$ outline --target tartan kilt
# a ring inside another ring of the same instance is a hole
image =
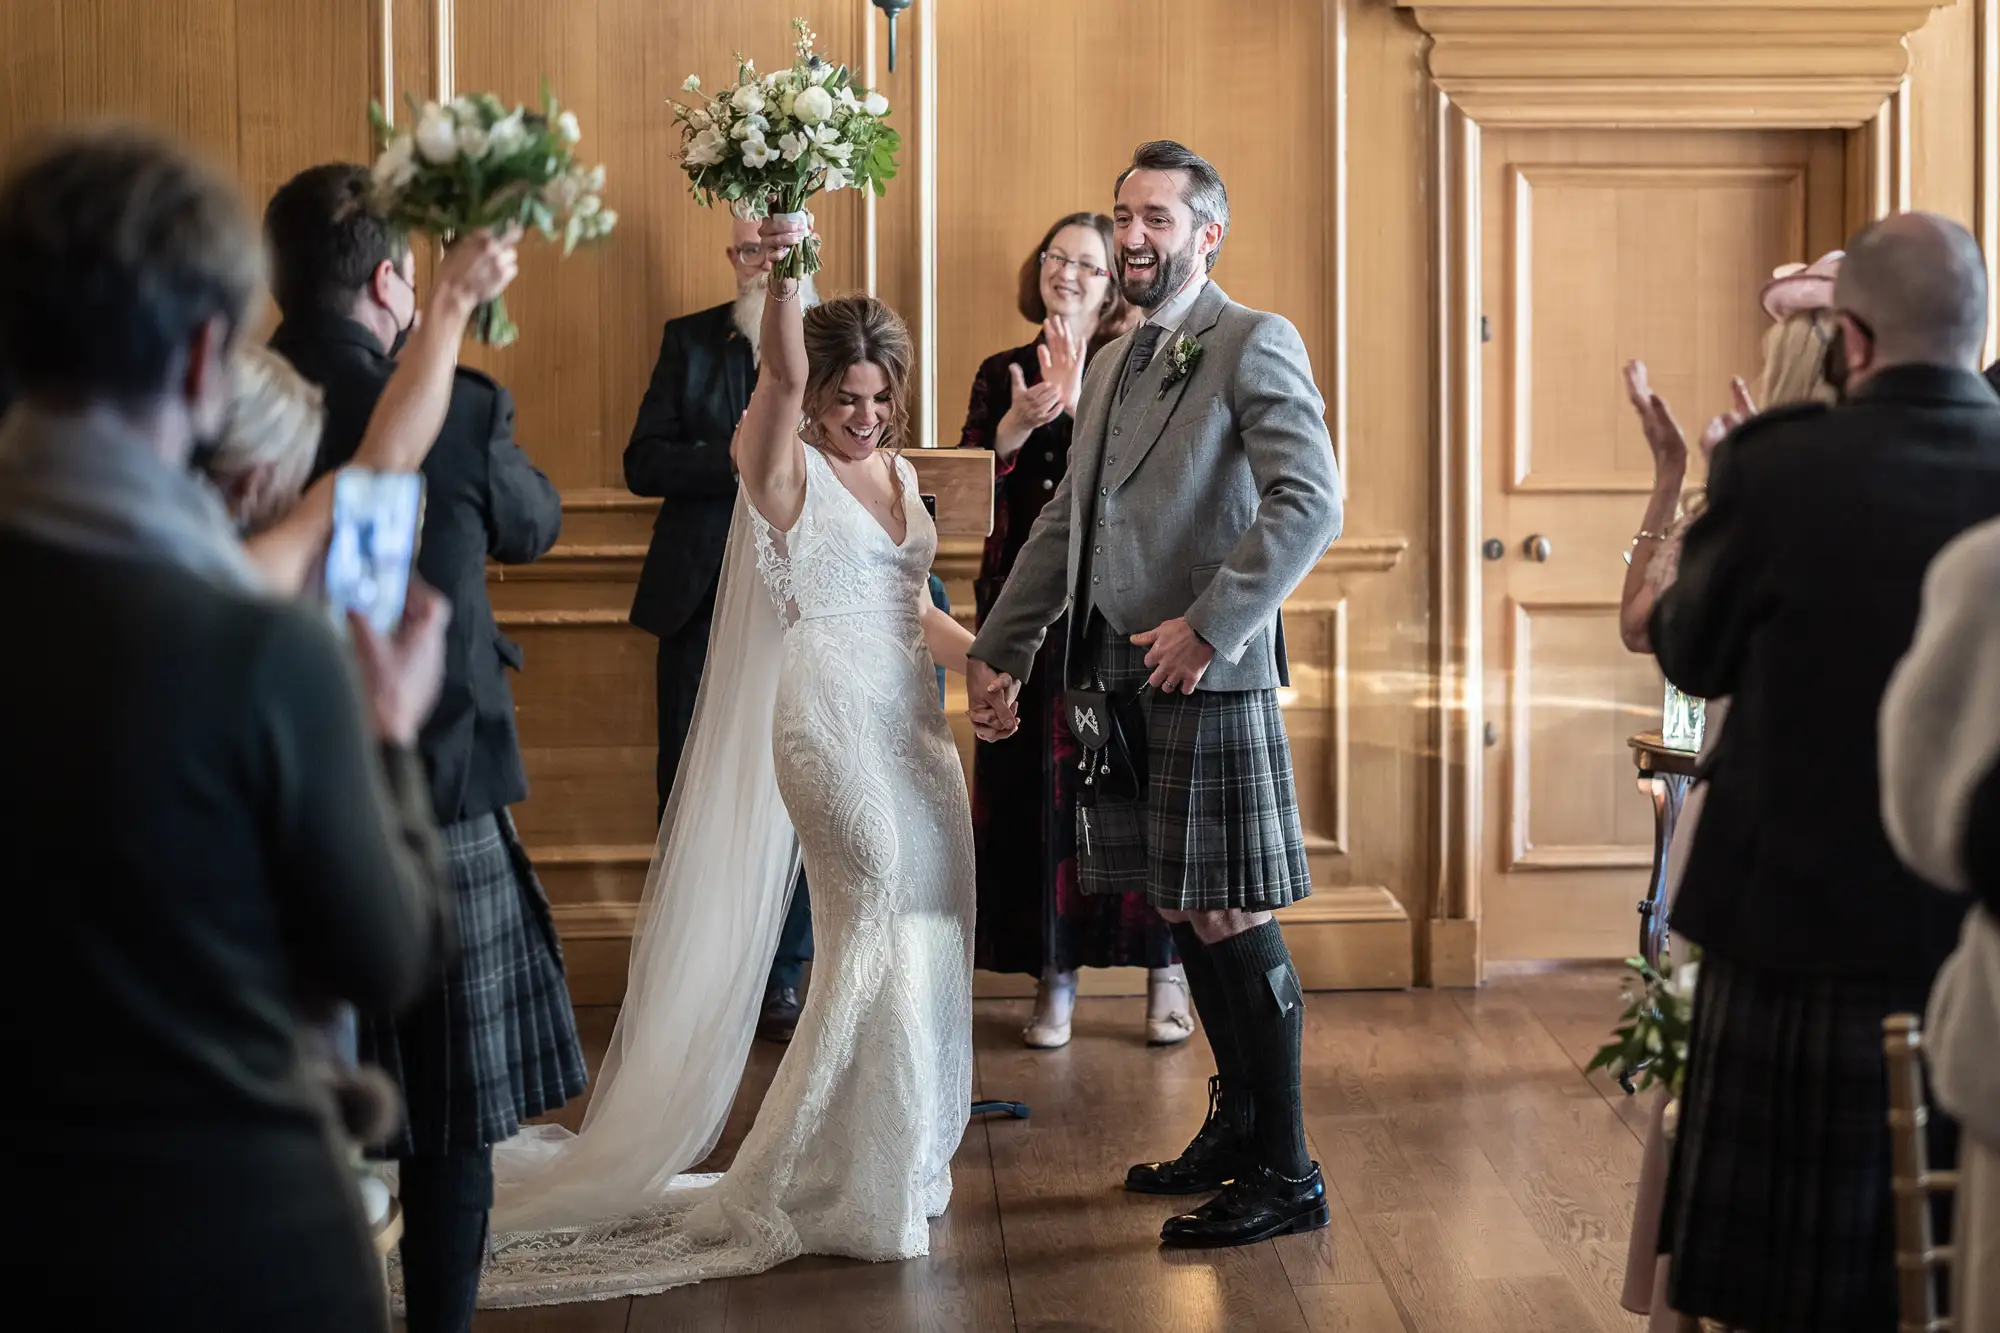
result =
[[[466,1150],[498,1143],[515,1133],[520,1123],[554,1110],[584,1089],[586,1074],[557,937],[546,899],[507,810],[442,827],[441,835],[456,897],[457,949],[428,991],[399,1018],[364,1017],[359,1024],[359,1058],[380,1067],[402,1089],[408,1119],[405,1128],[383,1148],[383,1155],[396,1158]]]
[[[1761,971],[1707,956],[1701,963],[1694,1000],[1686,1079],[1667,1187],[1662,1249],[1671,1255],[1669,1302],[1675,1311],[1765,1333],[1835,1333],[1896,1328],[1897,1308],[1887,1082],[1881,1022],[1892,1012],[1923,1012],[1929,983],[1808,977]],[[1956,1126],[1932,1112],[1931,1166],[1947,1170],[1955,1159]]]
[[[1148,762],[1146,794],[1141,802],[1079,801],[1077,815],[1078,886],[1087,894],[1143,892],[1154,908],[1184,911],[1274,910],[1309,896],[1311,889],[1289,746],[1275,690],[1165,694],[1148,689],[1141,698]],[[1151,676],[1141,649],[1099,622],[1092,626],[1092,651],[1101,687],[1129,699]]]

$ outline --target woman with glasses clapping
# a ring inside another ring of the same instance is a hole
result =
[[[1167,927],[1140,895],[1087,897],[1078,890],[1073,832],[1079,748],[1066,727],[1059,704],[1063,627],[1051,627],[1035,671],[1018,700],[1023,725],[1013,738],[979,746],[974,761],[974,818],[978,866],[977,967],[1038,977],[1037,1009],[1023,1036],[1030,1047],[1055,1048],[1069,1043],[1078,967],[1144,966],[1150,969],[1147,1035],[1154,1044],[1176,1044],[1192,1034],[1187,997]],[[1137,322],[1112,276],[1113,237],[1108,217],[1081,211],[1057,220],[1022,266],[1016,308],[1041,330],[1031,342],[987,357],[974,380],[960,446],[996,453],[995,514],[975,588],[979,617],[985,619],[1038,515],[1066,473],[1074,412],[1087,358]]]

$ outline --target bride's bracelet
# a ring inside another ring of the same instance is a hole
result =
[[[797,281],[792,279],[784,279],[771,288],[771,298],[778,303],[789,303],[797,299],[801,284]]]

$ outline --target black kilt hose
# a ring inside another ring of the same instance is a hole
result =
[[[1085,893],[1108,895],[1142,890],[1155,908],[1183,911],[1273,910],[1310,896],[1309,873],[1289,747],[1275,690],[1172,694],[1149,688],[1141,697],[1149,772],[1142,802],[1103,802],[1078,806],[1078,883]],[[1087,642],[1101,687],[1118,698],[1130,699],[1151,675],[1142,649],[1094,616]]]
[[[1701,964],[1694,1000],[1687,1069],[1664,1206],[1661,1249],[1671,1255],[1669,1302],[1674,1310],[1760,1333],[1870,1333],[1898,1326],[1888,1102],[1882,1022],[1892,1012],[1924,1013],[1929,983],[1798,976],[1732,964],[1710,955]],[[1956,1161],[1956,1126],[1932,1109],[1928,1144],[1932,1169],[1949,1169]]]
[[[442,827],[441,834],[456,897],[457,947],[440,977],[409,1011],[395,1019],[363,1018],[358,1026],[360,1059],[380,1066],[402,1089],[407,1125],[383,1150],[394,1158],[472,1150],[510,1138],[523,1122],[558,1108],[585,1088],[586,1072],[563,968],[560,946],[547,902],[507,810]]]

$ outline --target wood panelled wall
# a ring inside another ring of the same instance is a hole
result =
[[[654,839],[652,641],[623,623],[652,509],[623,491],[620,458],[666,319],[727,298],[726,222],[686,198],[666,105],[689,71],[715,81],[741,50],[768,68],[785,58],[793,13],[889,94],[907,143],[902,176],[880,203],[847,194],[821,202],[828,290],[871,289],[905,313],[924,353],[919,425],[927,442],[953,444],[977,361],[1032,334],[1012,308],[1017,267],[1052,218],[1077,208],[1109,208],[1112,180],[1140,139],[1175,136],[1212,158],[1229,183],[1234,222],[1214,277],[1237,299],[1287,315],[1306,338],[1348,482],[1347,534],[1287,607],[1295,683],[1286,701],[1320,894],[1285,918],[1304,970],[1320,986],[1475,981],[1484,958],[1628,952],[1650,825],[1619,743],[1644,725],[1657,677],[1602,642],[1641,488],[1604,336],[1669,368],[1686,348],[1684,421],[1720,407],[1717,354],[1752,375],[1755,276],[1890,206],[1936,207],[2000,241],[2000,0],[1820,0],[1809,43],[1797,3],[1639,5],[1633,0],[1267,0],[922,0],[902,18],[900,69],[888,75],[883,19],[862,0],[0,0],[0,147],[59,119],[117,113],[176,130],[235,168],[254,207],[301,166],[368,154],[367,99],[478,90],[529,100],[543,76],[580,117],[623,220],[609,243],[564,262],[536,246],[510,299],[525,334],[512,350],[471,354],[515,392],[520,438],[566,495],[565,539],[547,561],[496,581],[495,606],[528,655],[517,698],[535,793],[517,814],[557,907],[581,998],[605,999],[620,987],[631,911]],[[1481,538],[1517,547],[1531,523],[1559,541],[1545,572],[1477,558]],[[959,543],[939,559],[962,607],[975,550]],[[1686,216],[1693,244],[1645,251],[1661,216]],[[1533,389],[1534,413],[1504,397],[1511,384]]]

